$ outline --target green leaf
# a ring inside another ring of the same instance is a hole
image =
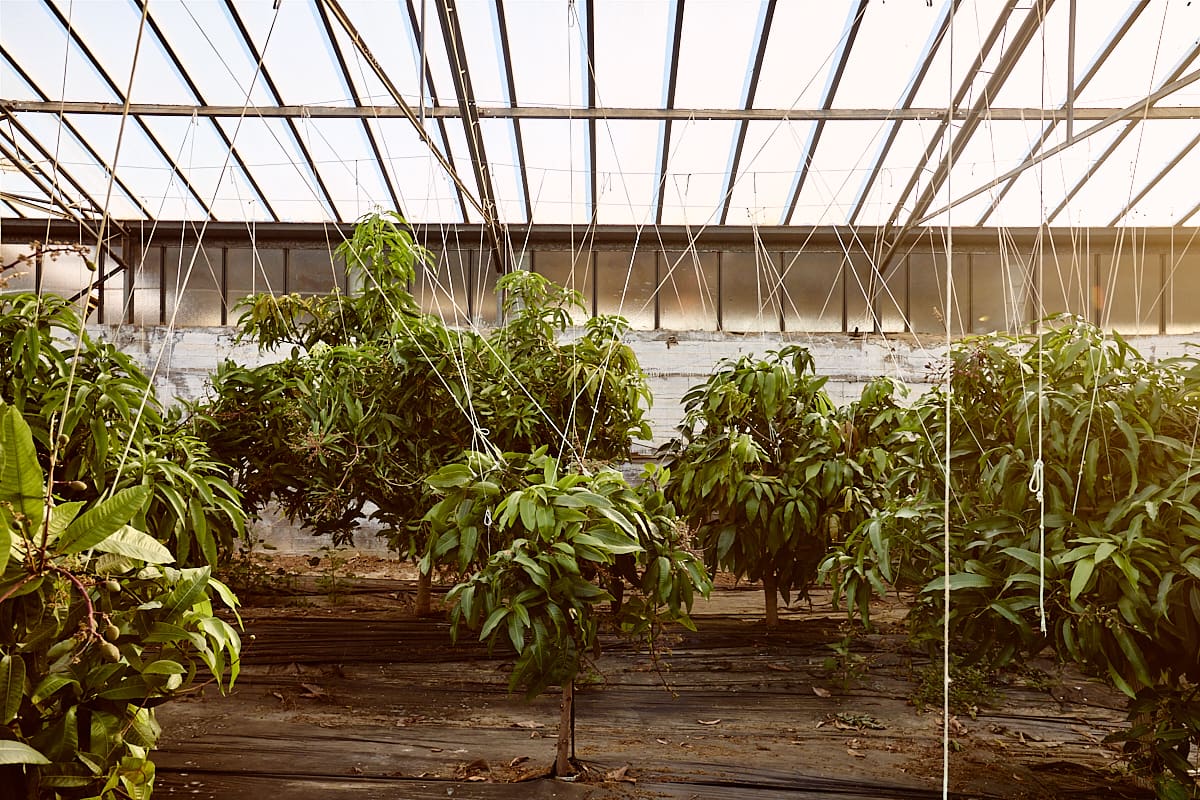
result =
[[[45,494],[44,478],[29,426],[17,409],[4,406],[0,416],[0,504],[6,503],[28,519],[28,530],[32,533],[40,527],[44,516]],[[7,559],[7,548],[0,557]]]
[[[38,751],[22,742],[7,740],[0,740],[0,765],[26,764],[41,765],[47,765],[51,763],[49,759]]]
[[[169,549],[149,535],[130,526],[125,525],[104,539],[92,545],[93,549],[103,552],[116,554],[139,560],[151,564],[166,564],[174,562],[175,558]]]
[[[25,662],[19,655],[7,655],[0,659],[0,723],[7,725],[15,719],[19,711],[24,694],[24,687],[26,675]]]
[[[993,585],[993,581],[989,577],[973,573],[957,572],[950,575],[949,583],[951,591],[969,588],[986,588]],[[945,582],[944,576],[940,576],[929,582],[922,590],[923,593],[944,591]]]
[[[485,622],[481,630],[480,637],[481,641],[487,638],[492,632],[504,619],[509,612],[509,608],[501,606],[493,610]]]
[[[68,526],[58,541],[58,550],[65,554],[79,553],[94,547],[127,525],[144,505],[153,490],[145,484],[122,490],[89,509]],[[137,554],[114,550],[105,550],[105,552],[116,552],[138,558]],[[168,552],[169,560],[152,563],[168,563],[174,559]]]
[[[1095,563],[1092,557],[1078,559],[1073,573],[1070,585],[1070,599],[1073,603],[1086,587],[1093,573]]]

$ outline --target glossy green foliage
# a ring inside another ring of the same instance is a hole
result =
[[[112,491],[141,484],[151,488],[150,498],[133,522],[169,547],[182,564],[214,564],[244,532],[244,516],[238,495],[229,484],[226,467],[214,459],[177,408],[166,412],[152,391],[149,379],[129,357],[107,343],[94,340],[84,332],[72,305],[53,295],[15,294],[0,296],[0,399],[18,410],[31,429],[42,469],[52,468],[56,490],[72,501],[91,502]]]
[[[814,375],[811,354],[795,345],[759,358],[747,356],[720,363],[709,379],[684,395],[685,416],[680,429],[682,437],[671,444],[666,494],[694,527],[710,567],[721,567],[740,577],[774,584],[786,600],[793,590],[803,593],[816,575],[817,566],[826,551],[835,514],[853,509],[855,470],[843,456],[843,430],[834,408],[822,388],[826,379]]]
[[[209,566],[181,570],[168,565],[176,561],[167,547],[134,524],[154,497],[153,486],[137,484],[89,501],[66,500],[47,490],[32,430],[17,409],[0,404],[0,766],[0,786],[33,797],[147,798],[153,787],[154,765],[147,757],[159,734],[152,707],[187,689],[204,667],[221,687],[237,678],[241,640],[233,627],[213,614],[212,595],[218,595],[232,609],[237,603],[231,592],[211,577]]]
[[[511,688],[523,687],[532,698],[550,685],[573,681],[585,656],[597,650],[597,634],[602,614],[597,605],[613,601],[612,580],[630,580],[633,595],[616,610],[615,624],[631,635],[646,635],[658,623],[672,619],[690,627],[689,613],[695,594],[707,594],[712,585],[700,564],[684,549],[672,510],[653,480],[634,490],[616,470],[604,468],[588,473],[570,470],[543,448],[528,454],[509,453],[499,456],[470,451],[461,463],[449,464],[430,476],[429,484],[442,498],[428,513],[432,543],[427,557],[453,564],[468,578],[450,591],[452,631],[465,627],[479,632],[481,641],[509,643],[518,654],[511,678]]]
[[[429,260],[393,213],[365,217],[339,253],[350,266],[356,293],[292,301],[263,296],[250,299],[242,334],[269,348],[290,342],[292,352],[279,362],[252,369],[225,363],[212,381],[216,397],[201,410],[210,422],[204,434],[216,453],[237,466],[239,487],[253,511],[274,498],[292,518],[315,531],[345,541],[368,514],[382,523],[400,554],[420,556],[424,545],[421,518],[432,502],[424,477],[469,449],[526,451],[546,444],[554,454],[603,459],[627,456],[634,435],[649,436],[643,413],[650,401],[644,377],[630,349],[620,340],[627,328],[619,317],[591,320],[576,342],[560,342],[580,297],[532,273],[516,273],[500,278],[508,322],[485,337],[474,331],[449,328],[432,316],[418,314],[407,289],[415,265]]]
[[[957,637],[972,647],[972,657],[1003,661],[1050,644],[1062,655],[1094,670],[1132,697],[1140,686],[1159,692],[1180,692],[1200,681],[1200,526],[1200,463],[1194,449],[1200,417],[1200,369],[1195,362],[1154,363],[1144,359],[1116,334],[1106,336],[1090,325],[1064,318],[1041,336],[991,336],[966,342],[952,349],[948,376],[950,392],[951,575],[942,575],[945,414],[944,387],[916,405],[911,421],[892,440],[892,503],[878,516],[858,527],[826,565],[855,610],[866,615],[864,595],[896,585],[919,590],[912,618],[918,631],[939,639],[942,591],[947,579],[952,594],[951,623]],[[1041,634],[1038,613],[1039,569],[1044,568],[1048,632]],[[1039,453],[1043,461],[1045,516],[1031,485]],[[1146,760],[1157,769],[1171,768],[1171,762],[1150,752]],[[1039,554],[1039,528],[1045,523],[1045,560]]]

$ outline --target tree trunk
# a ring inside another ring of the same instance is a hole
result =
[[[772,570],[763,575],[763,586],[765,597],[766,626],[773,627],[778,624],[777,606],[778,596],[778,592],[776,576]]]
[[[574,688],[573,679],[563,683],[560,704],[560,723],[559,721],[555,768],[554,775],[559,776],[567,776],[573,773],[571,758],[574,748],[574,727],[573,723],[574,711]]]
[[[426,617],[431,615],[431,576],[423,572],[419,572],[418,577],[415,614],[419,617]]]

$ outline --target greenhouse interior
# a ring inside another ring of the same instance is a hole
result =
[[[0,798],[390,798],[1163,798],[1200,798],[1200,4],[1178,0],[234,0],[0,0]]]

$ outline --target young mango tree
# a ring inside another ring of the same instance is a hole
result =
[[[842,456],[842,428],[834,407],[822,388],[826,379],[815,375],[809,351],[793,345],[759,358],[745,356],[720,363],[707,381],[691,389],[684,397],[685,416],[680,428],[682,437],[669,444],[667,496],[694,528],[710,569],[722,568],[741,578],[763,582],[768,626],[778,622],[777,601],[781,594],[787,603],[793,591],[806,592],[827,550],[832,515],[852,501],[846,491],[853,483],[854,470]]]
[[[0,785],[14,798],[148,798],[154,787],[154,766],[148,755],[160,733],[152,707],[191,689],[202,664],[220,687],[237,679],[241,641],[235,629],[214,614],[212,596],[219,596],[232,610],[237,599],[211,575],[209,566],[179,570],[169,566],[176,559],[164,545],[131,523],[142,517],[155,492],[148,483],[116,490],[97,500],[64,500],[57,494],[61,484],[46,481],[32,430],[16,408],[0,404]]]
[[[463,570],[475,563],[477,570],[448,593],[453,636],[464,627],[478,632],[480,641],[508,643],[517,654],[509,689],[523,688],[530,699],[554,684],[561,687],[560,720],[554,773],[565,776],[573,772],[575,681],[590,654],[599,654],[599,627],[605,615],[599,605],[614,600],[606,585],[620,558],[632,558],[637,567],[634,598],[620,606],[613,621],[626,634],[653,637],[657,625],[670,620],[691,628],[689,612],[696,593],[707,595],[711,585],[700,564],[685,549],[668,505],[651,481],[640,496],[615,469],[601,469],[588,473],[566,469],[543,448],[532,453],[495,456],[469,452],[464,463],[447,465],[430,477],[429,484],[444,496],[427,514],[434,534],[433,555],[455,559]]]
[[[1131,727],[1122,736],[1133,764],[1152,775],[1160,797],[1183,799],[1197,791],[1188,755],[1200,741],[1200,662],[1194,645],[1200,633],[1200,465],[1193,446],[1200,417],[1200,362],[1148,362],[1117,334],[1105,335],[1086,323],[1065,318],[1035,337],[991,335],[952,348],[945,385],[917,404],[910,424],[891,443],[894,498],[880,513],[854,530],[826,564],[840,591],[859,596],[897,585],[918,592],[909,620],[918,637],[939,641],[942,615],[948,613],[955,643],[966,648],[968,658],[1001,664],[1051,646],[1056,653],[1107,679],[1130,698]],[[950,390],[951,507],[943,503],[946,389]],[[944,514],[950,514],[951,573],[943,574]],[[942,607],[942,591],[948,582],[952,600],[949,610]],[[866,604],[851,604],[851,614],[867,614]]]

